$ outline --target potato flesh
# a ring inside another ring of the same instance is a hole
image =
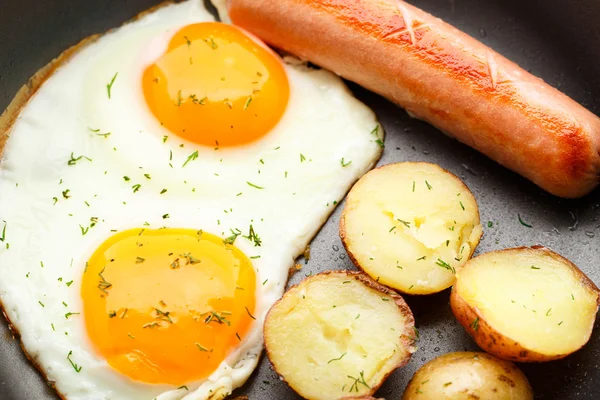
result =
[[[443,355],[429,362],[419,369],[406,389],[402,399],[407,400],[417,399],[426,400],[448,399],[457,400],[488,399],[505,400],[531,400],[533,397],[529,383],[524,375],[514,364],[500,360],[484,353],[458,352]]]
[[[352,278],[336,276],[318,280],[291,289],[271,311],[265,327],[265,339],[270,358],[279,374],[302,396],[308,399],[332,400],[350,396],[369,394],[371,387],[377,384],[409,354],[407,349],[401,348],[399,338],[406,329],[405,320],[392,298],[370,288]]]
[[[581,283],[578,276],[562,260],[527,249],[514,252],[489,253],[472,260],[468,268],[462,271],[456,287],[459,295],[472,307],[476,307],[482,316],[494,330],[521,344],[524,348],[547,355],[555,355],[568,354],[579,349],[589,338],[595,319],[597,308],[597,293]]]
[[[410,294],[425,294],[441,291],[454,283],[454,271],[464,265],[477,245],[482,233],[476,201],[470,192],[457,178],[435,165],[423,163],[402,163],[388,166],[372,171],[353,188],[348,198],[345,213],[346,244],[359,265],[378,282]]]

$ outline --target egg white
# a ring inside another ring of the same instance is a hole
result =
[[[234,148],[200,147],[181,139],[160,126],[146,106],[141,89],[141,75],[145,67],[156,58],[174,32],[190,23],[214,20],[197,0],[165,6],[88,44],[62,66],[42,85],[20,114],[13,127],[0,166],[0,220],[6,222],[5,241],[0,243],[0,299],[7,315],[20,334],[25,350],[66,399],[198,399],[221,398],[243,384],[256,366],[262,346],[262,322],[270,306],[283,294],[289,269],[353,183],[375,164],[382,151],[372,131],[377,122],[373,112],[353,97],[340,79],[327,71],[310,69],[292,59],[285,67],[290,81],[290,101],[282,120],[266,137],[252,144]],[[257,272],[257,302],[254,327],[241,344],[207,380],[187,384],[185,388],[136,382],[116,372],[95,352],[87,337],[82,315],[64,315],[82,312],[80,289],[83,268],[91,253],[114,232],[139,227],[178,227],[200,229],[226,238],[234,228],[246,233],[251,223],[263,241],[260,247],[241,237],[234,243],[252,259]],[[106,86],[117,73],[109,100]],[[81,369],[78,373],[66,356],[71,352],[71,360]],[[182,166],[195,150],[199,156]],[[71,157],[86,156],[68,166]],[[98,218],[93,228],[91,218]]]

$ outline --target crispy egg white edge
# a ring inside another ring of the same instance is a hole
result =
[[[12,242],[10,250],[0,250],[0,274],[6,275],[5,263],[10,264],[10,254],[20,250],[27,254],[39,243],[44,241],[44,236],[52,233],[53,221],[45,222],[43,217],[54,212],[48,194],[60,194],[56,187],[59,175],[64,175],[66,182],[71,176],[70,172],[52,174],[52,170],[39,159],[38,154],[51,153],[50,166],[65,165],[71,151],[81,154],[89,150],[94,162],[77,166],[77,173],[92,174],[96,155],[105,155],[105,148],[114,138],[118,141],[123,138],[114,136],[99,143],[87,129],[90,121],[78,119],[70,125],[75,128],[68,139],[61,137],[58,131],[64,131],[64,126],[73,112],[83,108],[76,98],[71,100],[66,115],[58,115],[62,127],[47,130],[32,110],[38,107],[49,109],[64,99],[63,92],[60,88],[59,79],[67,79],[72,83],[83,75],[72,66],[87,56],[98,61],[94,55],[108,45],[109,39],[117,35],[124,36],[138,27],[151,27],[159,24],[177,11],[182,11],[188,18],[177,22],[186,24],[205,14],[194,1],[164,8],[116,31],[107,35],[85,49],[70,62],[61,67],[48,81],[21,114],[13,129],[13,134],[7,146],[0,174],[0,212],[3,219],[10,223],[6,240],[10,241],[11,232],[23,233],[31,242],[22,244]],[[354,163],[342,171],[345,175],[335,190],[328,188],[324,193],[308,194],[311,207],[319,205],[322,209],[310,217],[303,215],[298,219],[296,228],[288,226],[274,230],[278,233],[263,238],[264,242],[271,241],[284,249],[273,255],[265,254],[254,263],[261,277],[267,275],[259,271],[269,269],[271,265],[279,266],[278,278],[267,284],[273,286],[268,297],[262,299],[264,308],[257,323],[261,325],[267,307],[280,296],[285,286],[287,271],[333,209],[322,204],[327,199],[341,199],[351,184],[375,163],[381,151],[377,145],[373,144],[368,132],[376,122],[373,113],[352,97],[339,79],[324,71],[302,71],[301,67],[286,66],[293,86],[295,77],[315,82],[325,88],[325,95],[342,96],[341,105],[352,108],[362,117],[366,116],[368,121],[365,126],[357,126],[356,131],[363,130],[364,140],[344,148],[343,138],[352,139],[354,132],[339,134],[336,152],[343,155],[345,150]],[[79,390],[63,380],[56,383],[59,391],[68,398],[116,398],[118,389],[136,388],[125,398],[147,398],[156,395],[162,390],[172,388],[165,385],[149,385],[133,382],[109,369],[103,375],[117,390],[102,394],[95,392],[100,388],[81,382],[90,370],[106,368],[106,363],[98,359],[90,348],[73,352],[73,359],[85,367],[80,374],[76,373],[66,359],[68,339],[60,352],[49,354],[34,348],[46,333],[52,334],[48,321],[61,318],[65,311],[59,301],[52,311],[54,317],[48,318],[45,325],[40,321],[28,326],[26,322],[19,319],[19,312],[39,314],[38,304],[34,301],[30,304],[23,304],[19,301],[27,298],[36,299],[39,295],[35,288],[57,284],[50,279],[43,279],[36,285],[27,285],[36,274],[24,279],[27,270],[34,270],[33,259],[43,259],[43,254],[37,253],[25,258],[31,263],[21,270],[21,274],[0,282],[0,295],[9,317],[21,332],[23,343],[35,361],[39,362],[51,380],[56,378],[57,371],[65,372],[71,382],[77,382]],[[226,392],[242,384],[257,364],[258,357],[246,359],[238,352],[230,357],[209,379],[191,394],[182,389],[165,393],[160,398],[173,398],[200,399],[222,387]],[[85,260],[110,233],[110,228],[98,226],[82,239],[74,229],[64,239],[71,239],[78,244],[79,251],[71,251],[66,258]],[[31,217],[25,213],[19,214],[16,220],[9,215],[17,206],[13,200],[26,198],[32,197],[33,220],[40,220],[40,229],[31,231],[26,225],[19,228],[19,219]],[[260,147],[277,137],[282,139],[282,134],[278,132],[247,148],[221,152],[239,155],[259,154]],[[141,226],[143,220],[138,216],[120,221],[113,220],[113,229],[119,221],[118,230]],[[257,354],[262,347],[262,333],[259,328],[256,338],[246,337],[245,344]],[[85,340],[82,321],[70,320],[61,322],[67,330],[78,331]],[[235,244],[249,256],[254,255],[256,248],[242,238]],[[71,203],[61,202],[54,210],[67,211],[80,211],[81,207],[69,210]],[[120,199],[131,189],[115,186],[114,197]],[[213,221],[205,221],[212,233],[219,233],[219,226]],[[78,297],[80,286],[75,284],[69,288],[72,297]],[[168,226],[185,226],[183,218],[179,217],[178,221],[170,220]],[[35,144],[30,138],[30,133],[19,133],[23,130],[34,130],[37,134]],[[86,190],[92,194],[96,182],[88,182]],[[236,358],[245,364],[235,369],[226,364],[235,365]],[[280,131],[284,121],[292,118],[287,111],[282,122],[276,129]],[[143,397],[139,397],[138,388],[149,389]],[[297,90],[293,90],[290,105],[295,104]],[[153,227],[161,226],[165,221],[153,220]],[[259,201],[273,195],[265,190],[266,195],[255,199]],[[140,214],[148,218],[148,212],[142,206]],[[178,151],[182,161],[189,152]],[[101,93],[105,91],[103,79],[99,84]],[[287,182],[308,183],[305,181],[291,179]],[[97,365],[92,369],[86,362]],[[289,235],[287,242],[280,238]],[[293,236],[296,229],[301,233]],[[45,307],[41,317],[48,311]],[[95,397],[90,397],[90,393],[96,393]],[[76,278],[77,274],[73,273],[69,275]],[[15,256],[17,264],[20,258]],[[44,268],[53,268],[50,264]],[[129,143],[124,139],[124,146]],[[6,215],[3,210],[10,210]],[[20,187],[14,186],[20,182]],[[78,310],[68,309],[73,312]]]

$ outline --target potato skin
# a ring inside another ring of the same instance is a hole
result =
[[[471,307],[458,293],[455,284],[451,290],[450,302],[451,308],[457,320],[481,348],[487,352],[505,360],[520,362],[545,362],[564,358],[571,354],[546,355],[523,347],[520,343],[504,335],[497,331],[486,322],[482,315],[476,307]],[[495,252],[510,252],[528,249],[532,249],[541,251],[552,257],[561,261],[573,271],[579,278],[580,283],[594,291],[600,292],[597,286],[574,264],[569,260],[543,246],[532,246],[501,250]],[[473,321],[477,321],[476,325]]]
[[[508,400],[533,400],[533,393],[530,385],[524,374],[513,364],[485,353],[471,352],[457,352],[443,355],[429,362],[420,368],[411,379],[403,395],[402,400],[458,400],[485,399]]]
[[[346,220],[348,213],[348,203],[347,201],[340,218],[339,227],[339,233],[341,241],[350,259],[356,267],[367,275],[370,276],[369,274],[354,255],[351,249],[350,239],[347,232],[346,225]],[[464,190],[472,195],[471,191],[465,183],[453,173],[436,164],[425,162],[415,161],[417,162],[408,161],[403,162],[388,164],[380,166],[369,171],[369,174],[377,170],[382,169],[399,164],[409,164],[413,165],[426,164],[430,164],[434,165],[444,172],[454,177]],[[426,293],[417,293],[407,292],[398,288],[392,287],[392,289],[402,294],[419,296],[423,296],[438,293],[450,287],[449,285],[437,291]],[[480,233],[466,258],[468,261],[472,257],[484,233],[482,229],[481,229]],[[479,206],[476,199],[473,204],[476,209],[477,215],[477,220],[480,221],[480,217]],[[355,185],[359,184],[360,180]],[[361,179],[364,179],[364,175]]]
[[[502,359],[520,362],[540,362],[549,361],[565,357],[568,355],[549,356],[523,348],[519,343],[507,337],[496,331],[485,321],[483,317],[476,308],[472,307],[457,293],[456,286],[453,286],[450,299],[450,304],[453,312],[458,321],[468,333],[482,349]],[[476,325],[473,321],[477,321]]]
[[[290,290],[299,287],[309,279],[317,279],[333,275],[343,276],[346,279],[354,279],[362,283],[368,287],[381,293],[390,296],[404,317],[406,324],[406,329],[401,334],[399,338],[403,345],[408,351],[406,356],[386,374],[381,378],[380,382],[370,385],[370,389],[368,393],[357,396],[346,396],[338,400],[380,400],[372,396],[392,373],[397,369],[405,366],[409,362],[413,352],[416,351],[415,342],[415,320],[412,312],[405,300],[396,292],[376,282],[363,272],[344,270],[342,271],[326,271],[312,276],[289,288],[283,296],[270,309],[265,318],[265,322],[263,326],[263,335],[265,338],[265,351],[273,368],[282,381],[286,382],[296,393],[300,392],[290,384],[279,372],[274,362],[267,342],[269,317],[272,312]]]
[[[342,399],[339,400],[386,400],[382,398],[376,398],[371,396],[367,396],[365,397],[345,397]]]

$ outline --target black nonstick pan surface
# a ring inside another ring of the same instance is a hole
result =
[[[429,125],[409,118],[404,111],[377,96],[351,84],[356,96],[374,109],[387,132],[385,152],[379,164],[401,161],[426,161],[439,164],[462,178],[478,200],[485,234],[476,254],[508,247],[542,244],[552,248],[578,265],[596,284],[600,286],[600,189],[580,200],[562,200],[547,194],[522,178],[506,170],[475,151],[445,136]],[[467,32],[567,94],[598,115],[600,111],[600,2],[594,0],[413,0],[411,2]],[[36,71],[67,48],[87,36],[116,27],[138,13],[156,4],[158,0],[104,0],[86,1],[64,0],[3,0],[0,4],[0,110],[5,108],[19,88]],[[394,373],[378,392],[379,396],[391,400],[399,399],[410,377],[424,363],[446,352],[478,349],[475,344],[454,319],[449,306],[449,290],[433,296],[405,298],[414,312],[420,334],[419,347],[408,366]],[[563,360],[541,364],[520,364],[530,381],[538,399],[600,399],[600,330],[597,325],[590,341],[582,350]],[[42,377],[22,354],[18,341],[12,337],[4,320],[0,318],[0,400],[58,399]],[[290,284],[296,283],[309,274],[331,269],[354,269],[337,235],[341,205],[313,241],[310,260],[291,279]],[[264,356],[260,365],[245,386],[235,393],[248,395],[252,399],[294,399],[298,398],[274,373]],[[532,227],[526,227],[519,222],[518,215]]]

